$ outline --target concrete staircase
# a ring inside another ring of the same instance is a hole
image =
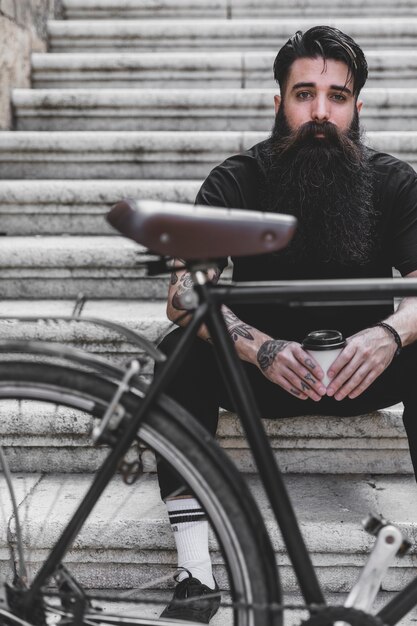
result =
[[[349,32],[364,46],[370,67],[363,117],[370,143],[417,165],[416,86],[417,5],[409,0],[399,0],[394,6],[387,0],[343,0],[263,1],[260,6],[256,0],[160,0],[64,0],[65,21],[49,23],[51,52],[32,56],[33,89],[14,91],[15,131],[1,133],[0,152],[0,273],[1,315],[69,314],[80,290],[89,297],[84,315],[110,318],[128,325],[154,340],[168,327],[164,312],[167,279],[149,279],[136,264],[142,249],[110,232],[103,215],[120,197],[131,196],[192,202],[202,180],[216,163],[264,138],[273,121],[271,65],[278,48],[295,30],[319,23],[332,23]],[[303,417],[265,423],[280,464],[288,476],[289,488],[325,589],[336,595],[348,590],[357,575],[371,541],[360,529],[360,519],[371,510],[397,522],[412,539],[417,535],[416,489],[401,421],[400,406],[370,415],[348,419]],[[1,404],[0,433],[18,480],[18,497],[26,519],[32,567],[36,569],[105,452],[95,452],[84,436],[91,424],[79,413],[10,401]],[[116,478],[68,558],[72,568],[83,583],[96,588],[132,588],[171,572],[175,559],[166,515],[158,497],[152,456],[146,452],[146,479],[130,490]],[[31,337],[75,345],[121,362],[132,356],[133,347],[96,328],[28,323],[0,322],[0,337]],[[284,573],[285,589],[294,593],[296,585],[235,416],[224,413],[221,419],[219,441],[245,474],[262,508]],[[384,583],[384,591],[395,591],[414,575],[417,554],[414,547],[410,555],[396,564]],[[4,487],[1,482],[0,573],[5,570],[8,558],[6,529],[10,517]],[[218,579],[226,587],[225,575],[213,537],[214,558]],[[228,623],[223,613],[216,623]]]

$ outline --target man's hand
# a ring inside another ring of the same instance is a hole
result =
[[[326,392],[326,387],[321,383],[324,373],[317,362],[304,350],[299,343],[271,339],[264,342],[259,349],[257,355],[257,363],[264,375],[272,382],[278,385],[296,397],[303,400],[309,398],[318,402]]]
[[[328,371],[331,381],[327,389],[327,395],[332,396],[337,400],[342,400],[347,397],[354,399],[364,392],[388,366],[391,362],[397,348],[394,338],[381,327],[372,327],[359,332],[347,339],[347,345],[339,355]]]

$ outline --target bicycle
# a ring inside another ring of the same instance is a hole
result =
[[[131,362],[126,369],[74,348],[32,341],[1,341],[1,355],[13,355],[0,363],[0,399],[35,400],[80,410],[90,418],[91,436],[95,445],[108,445],[109,451],[86,493],[31,581],[27,580],[17,501],[9,519],[15,518],[18,556],[13,555],[14,580],[4,584],[0,593],[0,618],[2,625],[39,626],[55,623],[75,625],[96,624],[167,626],[173,622],[148,616],[146,608],[158,600],[145,594],[131,598],[135,616],[101,610],[93,604],[99,601],[125,607],[130,598],[87,593],[63,561],[101,495],[119,468],[127,484],[144,477],[143,447],[150,448],[171,466],[191,488],[206,511],[224,557],[230,594],[225,603],[231,625],[238,626],[282,626],[284,608],[279,574],[267,530],[249,488],[229,458],[187,412],[162,392],[201,324],[206,323],[232,389],[234,401],[259,470],[259,474],[281,532],[305,602],[295,608],[309,610],[308,626],[318,626],[341,621],[357,626],[392,626],[416,605],[417,577],[375,616],[368,613],[380,580],[394,554],[409,547],[397,528],[376,517],[367,521],[368,530],[378,536],[375,548],[344,608],[327,606],[278,467],[264,431],[258,411],[221,313],[221,305],[245,301],[295,303],[330,301],[375,300],[417,294],[417,279],[336,280],[224,285],[209,283],[206,274],[214,259],[232,254],[257,254],[283,248],[293,234],[296,225],[293,217],[234,210],[189,206],[125,200],[117,204],[107,217],[112,225],[153,252],[143,260],[150,276],[172,271],[171,258],[181,258],[195,280],[193,293],[184,295],[183,304],[192,318],[176,351],[168,360],[148,340],[117,324],[81,316],[81,303],[72,316],[56,318],[25,317],[29,320],[98,323],[129,338],[144,354],[163,364],[159,376],[148,385],[140,379],[140,372],[146,361],[145,355]],[[6,479],[13,497],[12,476],[2,451],[1,459]],[[127,457],[131,444],[138,443],[139,456],[133,462]],[[203,231],[203,242],[198,236]]]

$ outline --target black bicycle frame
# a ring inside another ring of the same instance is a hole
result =
[[[324,604],[325,600],[300,529],[279,468],[268,441],[254,397],[226,326],[221,310],[221,305],[239,302],[272,302],[303,306],[307,304],[328,302],[363,303],[365,293],[367,302],[392,302],[393,296],[417,296],[417,279],[371,279],[316,281],[300,281],[265,283],[239,283],[235,285],[215,285],[207,281],[204,271],[195,270],[195,288],[199,301],[181,339],[170,357],[162,366],[159,373],[150,386],[138,413],[130,420],[120,438],[97,473],[92,485],[34,580],[30,588],[24,594],[26,607],[30,607],[40,589],[55,572],[63,557],[116,470],[119,462],[126,453],[148,411],[170,381],[188,352],[202,324],[208,327],[219,362],[222,368],[240,419],[243,425],[264,486],[279,526],[304,598],[307,604]],[[417,604],[417,577],[403,591],[398,593],[378,614],[388,626],[392,626]],[[278,588],[277,597],[281,595]]]

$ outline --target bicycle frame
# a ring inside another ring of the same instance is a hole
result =
[[[201,325],[206,323],[213,341],[213,345],[240,419],[243,425],[264,486],[279,526],[304,598],[307,604],[324,604],[325,600],[319,584],[280,471],[264,430],[254,396],[247,382],[244,370],[227,329],[221,310],[221,305],[239,302],[269,302],[290,303],[294,306],[324,302],[364,302],[363,298],[366,293],[366,302],[392,302],[393,296],[417,296],[417,279],[372,279],[317,281],[300,281],[265,283],[241,283],[230,286],[215,285],[209,282],[204,271],[197,267],[192,273],[195,283],[194,288],[198,298],[197,306],[191,304],[192,317],[174,352],[161,368],[160,373],[151,384],[139,411],[130,422],[97,473],[90,488],[28,590],[24,592],[24,603],[29,608],[35,600],[40,589],[54,573],[66,552],[102,493],[116,471],[120,460],[126,453],[150,407],[163,391],[187,353]],[[399,592],[378,614],[385,624],[392,626],[417,604],[417,576],[403,591]]]

